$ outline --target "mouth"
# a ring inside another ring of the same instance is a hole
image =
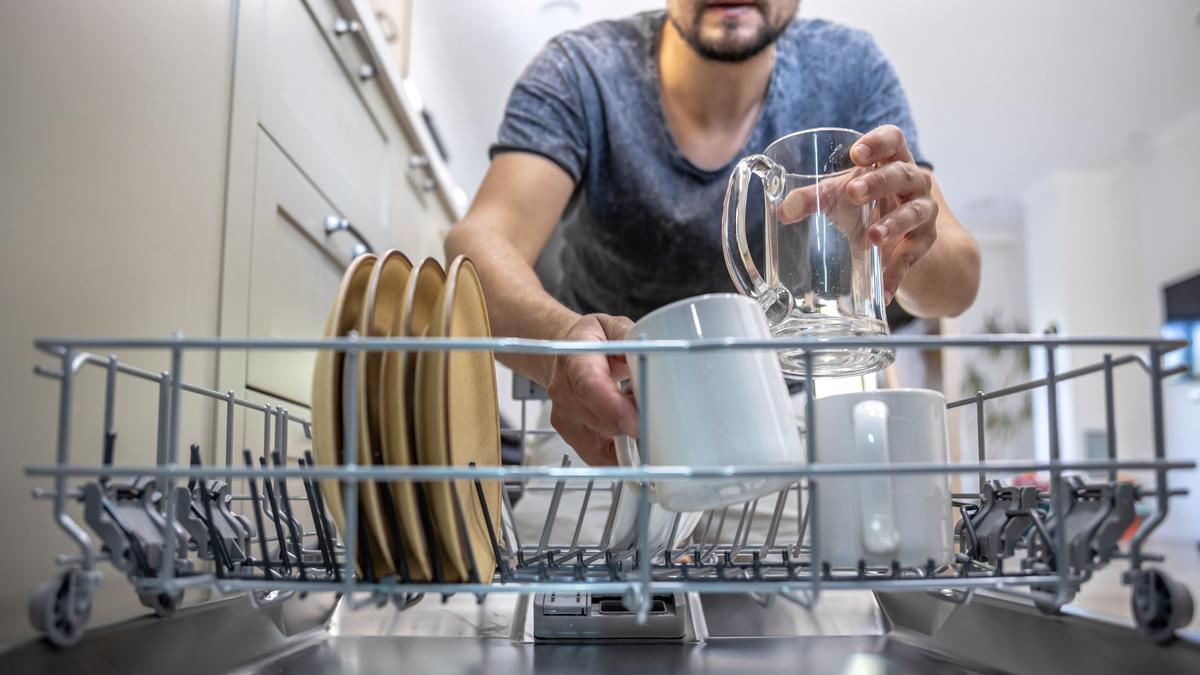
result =
[[[712,11],[726,17],[734,17],[742,15],[752,11],[759,11],[758,3],[753,0],[718,0],[706,3],[703,10],[705,12]]]

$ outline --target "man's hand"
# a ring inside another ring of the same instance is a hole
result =
[[[887,125],[875,129],[864,135],[850,150],[851,160],[867,170],[847,185],[847,193],[851,200],[861,205],[875,199],[877,216],[866,232],[870,241],[880,247],[883,257],[885,302],[890,303],[904,279],[915,263],[931,249],[937,238],[938,203],[932,194],[933,180],[928,172],[915,164],[902,130],[895,126]]]
[[[637,409],[631,400],[620,393],[616,382],[629,376],[629,370],[623,356],[596,354],[566,354],[555,357],[547,388],[552,402],[551,424],[589,465],[612,465],[616,463],[613,437],[621,434],[637,436]],[[564,340],[596,341],[619,340],[626,336],[633,324],[628,318],[599,314],[584,315],[560,337]]]

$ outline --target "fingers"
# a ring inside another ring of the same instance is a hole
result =
[[[929,195],[932,185],[932,177],[913,163],[904,161],[892,161],[862,174],[848,183],[846,191],[851,200],[860,205],[873,200],[879,200],[894,196],[904,198],[914,196]]]
[[[915,230],[928,227],[932,232],[937,233],[933,226],[936,221],[939,207],[936,201],[930,197],[923,197],[905,203],[894,209],[867,229],[868,238],[879,247],[895,244]]]
[[[859,139],[851,149],[850,154],[851,159],[858,165],[863,167],[893,161],[913,162],[913,157],[908,147],[903,131],[894,125],[884,125],[867,133]]]
[[[591,429],[581,424],[570,413],[563,413],[557,405],[552,408],[551,415],[551,424],[560,434],[565,442],[569,444],[587,464],[594,466],[616,465],[615,447],[611,438],[602,436]]]
[[[936,228],[930,225],[911,232],[892,249],[884,266],[883,283],[885,300],[885,304],[889,304],[899,288],[903,280],[916,262],[930,250],[936,240]]]
[[[602,355],[573,355],[564,361],[564,375],[567,385],[581,404],[581,411],[591,412],[590,426],[598,432],[610,437],[622,433],[636,435],[637,410],[634,404],[621,395],[609,369],[607,359]]]
[[[792,223],[802,220],[816,211],[817,207],[816,186],[808,186],[801,188],[795,189],[788,193],[776,211],[778,218],[784,223]]]

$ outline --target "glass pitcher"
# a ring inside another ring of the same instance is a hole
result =
[[[736,288],[761,303],[774,336],[834,339],[852,336],[887,336],[880,251],[865,235],[873,205],[856,205],[845,192],[849,182],[866,171],[852,163],[848,153],[861,134],[850,129],[822,128],[797,132],[774,141],[763,153],[747,157],[738,162],[729,179],[722,217],[722,238],[725,261]],[[847,376],[868,374],[891,364],[895,358],[894,349],[882,347],[814,350],[812,376]],[[765,278],[760,274],[748,249],[746,234],[746,203],[752,174],[762,180],[765,211]],[[778,354],[786,377],[806,378],[803,349],[783,349]],[[778,214],[785,199],[789,201],[788,215],[802,214],[796,221],[784,222]]]

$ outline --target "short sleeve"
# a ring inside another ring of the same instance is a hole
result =
[[[862,62],[863,66],[862,87],[860,94],[857,127],[865,132],[883,125],[892,124],[900,128],[904,133],[909,147],[917,164],[932,168],[931,164],[921,151],[917,130],[905,92],[891,63],[879,48],[873,39],[867,36]]]
[[[534,59],[518,79],[509,97],[496,142],[489,149],[489,156],[493,158],[500,153],[513,151],[534,153],[546,157],[564,169],[577,184],[581,180],[587,160],[588,144],[586,111],[579,75],[567,46],[559,38],[550,42]]]

